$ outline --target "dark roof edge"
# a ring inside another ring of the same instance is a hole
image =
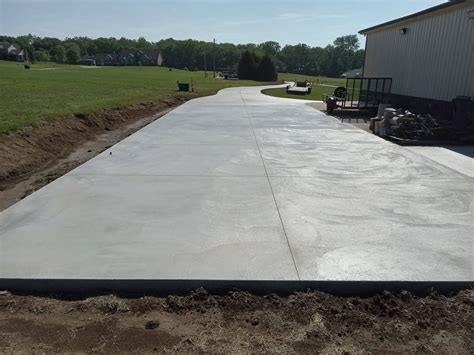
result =
[[[364,29],[359,31],[359,34],[364,34],[372,30],[384,27],[406,20],[413,18],[433,12],[446,8],[464,3],[468,0],[451,0],[446,2],[439,5],[434,6],[418,12],[402,17],[377,25]]]

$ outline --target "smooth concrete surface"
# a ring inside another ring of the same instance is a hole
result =
[[[395,145],[326,115],[306,105],[304,101],[274,98],[259,93],[262,88],[233,88],[222,90],[219,95],[191,100],[74,170],[0,213],[0,288],[16,279],[87,280],[189,280],[256,281],[344,281],[396,282],[473,281],[474,179],[463,170],[436,161],[414,150]]]
[[[474,178],[474,159],[473,157],[474,147],[472,146],[444,147],[428,146],[414,146],[408,148],[417,153],[464,174]]]

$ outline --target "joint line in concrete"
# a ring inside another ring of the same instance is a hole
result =
[[[278,215],[281,225],[290,253],[298,280],[301,280],[300,276],[294,255],[286,230],[279,208],[275,197],[273,189],[263,157],[261,151],[260,145],[257,138],[254,128],[253,122],[245,101],[242,94],[242,90],[240,90],[240,94],[243,105],[245,109],[256,144],[262,163],[268,183]]]

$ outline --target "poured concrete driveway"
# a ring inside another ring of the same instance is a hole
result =
[[[319,280],[348,280],[473,281],[474,187],[472,178],[407,149],[397,146],[329,117],[297,101],[272,98],[260,94],[257,88],[235,88],[221,91],[218,95],[188,102],[95,158],[18,203],[0,214],[0,278],[104,279]]]

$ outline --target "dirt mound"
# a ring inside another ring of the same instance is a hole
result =
[[[468,289],[450,297],[433,294],[427,297],[416,297],[407,292],[396,294],[386,292],[368,298],[350,297],[339,297],[316,291],[300,292],[283,298],[274,294],[259,296],[240,291],[233,291],[223,295],[208,294],[203,288],[187,296],[145,297],[134,299],[104,296],[72,301],[26,296],[0,295],[0,352],[125,352],[146,353],[150,352],[247,353],[277,352],[294,353],[359,353],[366,352],[383,353],[387,352],[404,353],[441,353],[472,354],[474,350],[473,323],[474,292]]]
[[[9,134],[0,134],[0,201],[0,211],[13,203],[77,166],[159,117],[158,113],[163,114],[168,110],[192,98],[192,96],[179,96],[169,99],[156,102],[146,102],[130,106],[108,109],[92,114],[86,114],[78,113],[59,119],[41,122],[38,126],[24,128]],[[87,142],[86,149],[81,152],[80,148]]]

